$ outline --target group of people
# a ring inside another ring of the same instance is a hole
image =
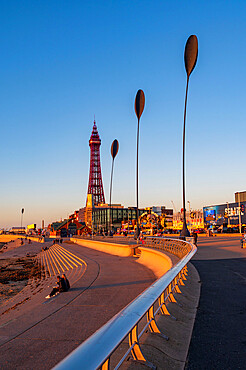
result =
[[[44,298],[50,298],[55,295],[59,293],[68,291],[70,288],[70,284],[65,274],[62,274],[61,278],[58,274],[57,279],[57,285],[54,287],[53,288],[50,294]]]
[[[61,239],[55,239],[53,240],[53,244],[58,244],[60,241],[61,245],[63,241],[62,237]]]

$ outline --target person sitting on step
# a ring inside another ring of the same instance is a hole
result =
[[[62,280],[63,278],[66,284],[66,289],[67,287],[66,291],[70,289],[70,284],[65,274],[62,274]]]
[[[67,291],[67,285],[65,280],[58,275],[57,278],[57,285],[54,287],[53,288],[50,294],[44,298],[50,298],[55,295],[59,293]]]

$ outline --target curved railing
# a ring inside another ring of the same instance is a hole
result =
[[[175,255],[180,258],[182,258],[189,253],[191,244],[179,239],[166,238],[152,237],[147,237],[143,238],[143,245],[146,246],[157,249],[165,251]],[[193,240],[193,237],[189,239]]]
[[[107,323],[84,342],[60,363],[54,368],[59,370],[66,369],[83,369],[88,370],[103,369],[109,369],[111,356],[124,340],[129,335],[129,348],[120,360],[117,365],[114,365],[114,369],[118,369],[126,358],[131,354],[134,360],[141,361],[153,367],[144,356],[140,348],[139,340],[143,333],[148,329],[153,333],[157,333],[165,337],[161,332],[158,327],[155,317],[158,313],[165,315],[170,315],[167,306],[167,302],[176,302],[173,292],[181,292],[178,285],[184,285],[183,280],[186,280],[187,270],[187,264],[196,252],[196,246],[185,241],[175,239],[157,238],[147,237],[144,241],[144,247],[149,247],[166,251],[176,255],[180,258],[179,262],[128,305],[116,315]],[[138,328],[140,321],[146,316],[146,322],[140,333]]]

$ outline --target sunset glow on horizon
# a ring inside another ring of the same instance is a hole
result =
[[[137,124],[134,109],[134,101],[137,90],[142,89],[145,95],[145,106],[140,125],[139,168],[139,207],[164,205],[179,210],[182,206],[181,166],[183,117],[186,76],[184,64],[184,49],[187,38],[194,33],[198,38],[198,58],[196,67],[190,78],[187,111],[186,154],[186,198],[192,209],[200,209],[204,206],[234,201],[234,192],[246,190],[246,174],[241,170],[244,137],[246,133],[245,86],[246,77],[245,64],[245,18],[246,4],[242,2],[207,1],[183,3],[176,0],[170,3],[142,1],[106,3],[97,1],[68,3],[55,1],[32,2],[28,1],[21,2],[15,1],[0,3],[0,17],[2,34],[0,67],[1,83],[1,139],[0,229],[20,225],[21,210],[24,206],[23,225],[36,223],[39,228],[43,219],[46,226],[51,222],[65,218],[74,211],[85,206],[89,174],[89,140],[93,127],[94,115],[101,141],[101,157],[102,175],[106,204],[109,200],[111,160],[110,148],[114,138],[119,141],[120,149],[115,161],[112,203],[120,203],[126,207],[136,205],[136,138]]]

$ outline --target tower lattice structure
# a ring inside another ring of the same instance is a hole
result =
[[[89,177],[88,190],[88,194],[93,194],[93,197],[94,205],[98,205],[100,203],[105,203],[105,200],[103,186],[101,170],[100,157],[100,150],[101,140],[99,136],[95,120],[94,119],[94,123],[92,133],[89,141],[90,151],[90,168]]]

